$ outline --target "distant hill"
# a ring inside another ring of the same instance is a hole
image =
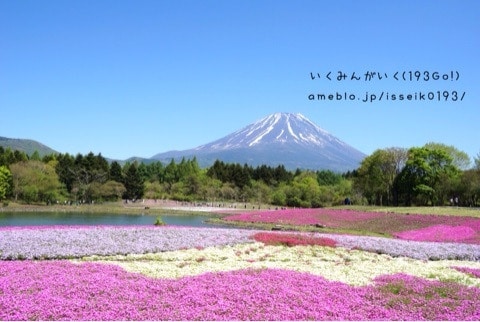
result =
[[[115,160],[109,159],[110,163],[111,161],[115,161],[123,165],[128,162],[129,163],[137,162],[140,163],[148,164],[156,162],[158,162],[158,160],[153,159],[149,158],[137,157],[131,157],[125,160]]]
[[[232,163],[247,164],[253,166],[267,165],[272,166],[284,165],[287,170],[303,169],[318,170],[331,170],[337,172],[344,172],[357,169],[366,155],[358,150],[337,138],[309,120],[301,114],[285,113],[274,113],[231,134],[217,140],[192,149],[181,151],[170,151],[157,154],[150,158],[134,157],[124,160],[114,160],[123,165],[127,162],[142,162],[147,164],[153,162],[160,161],[167,164],[173,159],[179,162],[182,158],[189,159],[196,158],[201,168],[210,167],[217,160]],[[0,137],[0,146],[22,151],[31,156],[37,150],[41,157],[54,153],[60,153],[43,144],[29,139],[16,139]],[[107,158],[109,162],[115,161]]]
[[[30,156],[37,150],[41,157],[54,153],[54,154],[58,153],[58,152],[43,144],[33,140],[27,139],[17,139],[2,137],[0,137],[0,144],[4,149],[9,148],[13,150],[17,150],[25,152],[26,154]]]
[[[341,172],[357,169],[366,155],[358,150],[352,147],[321,128],[300,114],[286,113],[275,113],[220,139],[193,149],[181,151],[171,151],[157,154],[151,158],[167,163],[172,159],[179,160],[183,157],[190,159],[195,156],[201,168],[211,166],[217,158],[225,162],[245,164],[256,166],[264,164],[272,166],[283,165],[288,169],[293,170],[297,168],[315,170],[324,169]]]

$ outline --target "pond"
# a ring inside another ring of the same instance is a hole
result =
[[[28,226],[73,225],[154,225],[157,215],[138,215],[116,214],[97,214],[87,213],[65,212],[57,212],[53,213],[47,212],[0,212],[0,226]],[[168,225],[199,227],[219,227],[219,226],[206,223],[205,221],[213,217],[206,215],[162,215],[161,216],[163,222]]]

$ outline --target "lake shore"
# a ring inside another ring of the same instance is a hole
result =
[[[151,215],[171,214],[186,215],[194,213],[199,213],[217,215],[225,215],[247,210],[252,210],[254,206],[246,206],[240,207],[239,204],[231,203],[211,203],[197,202],[197,203],[168,200],[159,200],[143,199],[135,202],[129,201],[106,202],[102,203],[84,204],[53,204],[49,205],[43,204],[25,204],[10,202],[6,205],[1,205],[0,212],[65,212],[98,213],[127,214],[153,214]]]
[[[43,204],[24,204],[13,202],[8,202],[8,205],[0,204],[0,212],[73,212],[96,213],[129,214],[176,214],[180,215],[184,214],[201,213],[219,216],[239,213],[244,212],[274,210],[279,207],[271,205],[262,205],[247,203],[223,202],[186,202],[171,200],[164,200],[142,199],[135,202],[122,200],[121,201],[87,204],[53,204],[49,205]],[[341,206],[327,207],[325,208],[344,209],[348,209],[356,211],[367,211],[391,213],[434,215],[463,216],[475,217],[480,218],[480,208],[454,207],[447,206],[439,207],[405,207],[383,206],[343,205]]]

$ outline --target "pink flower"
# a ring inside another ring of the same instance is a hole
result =
[[[466,286],[452,282],[431,281],[402,274],[380,276],[372,285],[357,287],[338,282],[333,282],[311,274],[279,269],[245,270],[206,274],[177,280],[148,278],[139,274],[129,273],[114,265],[88,263],[74,264],[67,261],[0,261],[0,320],[480,320],[480,288]]]
[[[328,238],[324,237],[316,237],[303,234],[287,233],[276,233],[264,232],[260,232],[253,235],[252,238],[257,241],[261,242],[268,245],[284,245],[288,246],[307,245],[315,245],[324,246],[335,247],[336,243],[333,239]]]
[[[462,226],[436,225],[424,228],[396,233],[393,235],[401,239],[420,241],[447,242],[459,242],[470,239],[476,236],[476,231],[470,227]]]

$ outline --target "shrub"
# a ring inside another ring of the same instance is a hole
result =
[[[154,224],[154,225],[159,226],[164,226],[165,224],[165,223],[160,216],[157,216],[156,220]]]

